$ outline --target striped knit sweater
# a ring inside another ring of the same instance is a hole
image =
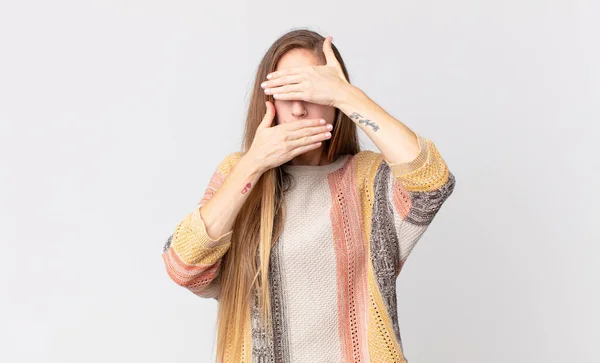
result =
[[[381,153],[365,150],[354,155],[344,154],[332,163],[325,166],[283,165],[287,172],[293,175],[294,181],[285,195],[286,215],[281,236],[272,249],[270,264],[271,298],[274,317],[272,335],[260,327],[256,294],[249,310],[243,332],[244,349],[241,357],[228,357],[226,362],[386,362],[406,362],[398,322],[396,292],[396,280],[408,256],[454,188],[455,180],[433,142],[417,134],[421,148],[418,156],[410,162],[399,164],[389,163]],[[231,245],[232,230],[215,240],[209,238],[197,207],[179,223],[165,244],[162,255],[168,275],[177,283],[201,297],[216,299],[220,288],[220,261]],[[242,154],[235,152],[227,156],[219,165],[206,190],[200,206],[211,198]]]

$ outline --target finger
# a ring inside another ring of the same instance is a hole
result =
[[[290,152],[290,156],[294,157],[301,154],[313,149],[315,149],[321,146],[322,142],[312,143],[314,144],[305,145],[301,146],[294,149]]]
[[[339,65],[339,63],[336,57],[335,56],[332,46],[332,38],[333,37],[329,36],[324,40],[323,45],[323,51],[325,55],[327,65]]]
[[[273,79],[284,76],[292,75],[296,75],[302,73],[302,71],[307,67],[305,66],[295,66],[297,67],[292,67],[270,73],[265,77],[268,79]]]
[[[301,120],[290,122],[285,123],[280,126],[282,126],[289,131],[292,131],[307,127],[324,125],[324,123],[320,123],[322,119],[303,119],[305,120]]]
[[[264,128],[271,127],[274,118],[276,113],[274,105],[269,101],[266,101],[265,104],[267,109],[265,115],[263,119],[259,125],[259,129],[260,127]]]
[[[324,125],[322,126],[316,126],[308,127],[293,131],[290,131],[288,134],[289,140],[294,140],[299,138],[313,135],[321,133],[326,133],[331,131],[332,127],[331,125]]]
[[[309,102],[311,100],[308,100],[304,92],[290,92],[286,93],[277,93],[273,94],[274,99],[287,100],[300,100]]]
[[[291,75],[279,77],[277,79],[273,79],[269,81],[265,81],[260,85],[265,89],[271,88],[284,85],[287,84],[294,84],[299,83],[303,80],[302,79],[301,75],[297,74],[299,75]]]
[[[327,132],[328,133],[320,133],[315,135],[307,136],[302,137],[294,140],[288,141],[292,148],[303,147],[301,146],[309,145],[314,143],[321,142],[330,138],[331,137],[331,133]]]
[[[298,84],[292,84],[280,86],[279,87],[269,88],[265,89],[265,93],[268,94],[283,94],[293,92],[301,92],[303,88],[302,84],[300,83],[296,83]]]

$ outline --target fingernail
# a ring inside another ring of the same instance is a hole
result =
[[[321,123],[319,124],[324,124],[327,122],[323,119],[322,118],[319,122]]]

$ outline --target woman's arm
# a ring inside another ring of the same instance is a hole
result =
[[[173,233],[167,240],[163,249],[162,257],[168,274],[174,282],[186,288],[202,298],[217,298],[220,290],[220,269],[222,258],[231,246],[232,226],[251,189],[263,172],[238,152],[229,155],[221,161],[209,182],[202,199],[196,208],[191,212],[178,224]]]
[[[350,117],[369,137],[381,152],[386,160],[391,164],[399,164],[415,160],[421,151],[417,134],[402,123],[393,117],[371,99],[361,90],[355,86],[348,84],[340,94],[340,99],[337,100],[336,107]]]
[[[365,131],[381,152],[383,161],[391,168],[391,174],[406,191],[416,193],[437,191],[448,183],[453,177],[435,145],[432,141],[418,134],[390,115],[358,88],[349,84],[344,87],[335,105]],[[454,179],[449,182],[454,184]]]
[[[207,195],[199,202],[200,213],[206,227],[207,232],[209,236],[221,236],[226,233],[232,232],[233,225],[240,210],[254,186],[259,179],[263,172],[258,166],[243,155],[217,190],[217,185],[213,185],[213,194]]]

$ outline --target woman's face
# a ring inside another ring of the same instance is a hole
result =
[[[274,104],[276,111],[277,124],[292,122],[304,119],[325,119],[326,122],[333,125],[335,114],[335,107],[322,105],[298,100],[286,100],[274,99]],[[293,49],[282,56],[278,63],[276,70],[280,70],[293,67],[313,65],[322,65],[312,53],[304,49]]]

